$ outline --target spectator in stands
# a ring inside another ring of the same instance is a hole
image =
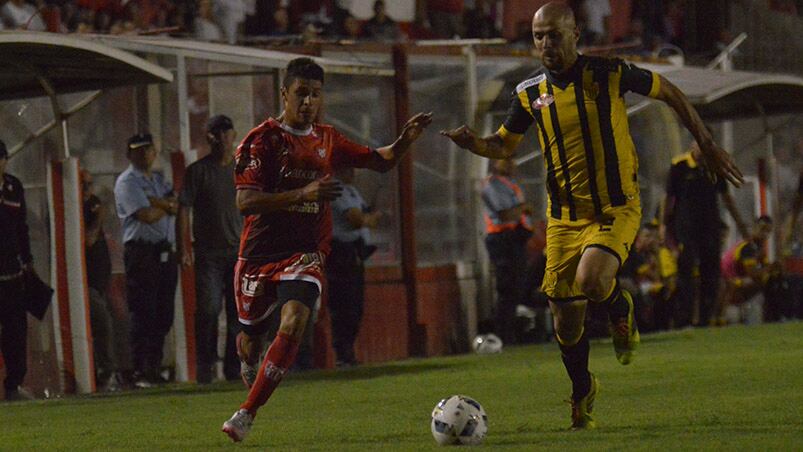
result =
[[[105,215],[105,208],[99,197],[93,193],[93,177],[87,170],[81,170],[83,202],[85,257],[89,297],[90,318],[93,341],[94,358],[96,369],[96,379],[100,391],[115,391],[120,389],[120,381],[114,353],[113,342],[114,335],[111,309],[108,299],[108,290],[111,278],[111,259],[102,223]]]
[[[607,45],[613,42],[611,19],[612,14],[609,0],[584,0],[580,3],[579,12],[579,20],[584,24],[583,31],[585,36],[580,39],[588,45]]]
[[[354,179],[354,168],[345,167],[337,170],[335,176],[343,185],[343,194],[331,203],[333,224],[332,249],[327,259],[326,271],[328,286],[328,307],[331,317],[333,345],[336,355],[337,367],[347,367],[357,365],[354,349],[354,345],[361,323],[364,305],[364,262],[376,248],[367,244],[366,234],[369,228],[375,228],[381,216],[379,211],[372,212],[353,183]]]
[[[199,4],[198,13],[194,20],[194,37],[198,40],[219,42],[223,41],[223,34],[218,24],[216,23],[213,11],[213,5],[212,0],[200,0]]]
[[[178,214],[177,243],[182,266],[188,268],[195,262],[196,311],[195,324],[197,343],[197,381],[203,384],[211,382],[214,376],[214,367],[218,360],[217,348],[218,338],[218,317],[225,304],[227,330],[224,363],[224,373],[227,380],[239,380],[240,367],[236,349],[236,337],[240,330],[234,296],[234,272],[243,220],[236,207],[236,192],[233,179],[234,169],[233,153],[236,134],[231,118],[218,114],[207,121],[206,138],[210,148],[209,154],[188,166],[179,198],[180,207]],[[190,210],[193,214],[192,229],[194,240],[192,249],[184,249],[190,232]]]
[[[230,44],[237,44],[240,28],[244,23],[247,15],[254,13],[254,6],[253,1],[245,0],[214,0],[216,13],[220,25],[226,42]]]
[[[385,2],[382,0],[376,0],[373,6],[374,16],[363,25],[363,33],[366,38],[379,41],[396,41],[401,39],[403,35],[397,23],[387,16]]]
[[[527,242],[532,232],[531,214],[533,209],[525,200],[523,192],[513,177],[516,167],[512,159],[494,160],[491,175],[483,182],[482,197],[485,208],[486,237],[485,242],[489,257],[495,268],[497,301],[495,332],[505,343],[514,343],[516,339],[514,328],[516,309],[519,304],[526,304],[527,270]]]
[[[33,398],[30,394],[20,388],[27,371],[27,315],[25,303],[23,299],[24,272],[33,272],[32,258],[27,221],[27,210],[23,186],[19,179],[5,171],[8,161],[8,153],[5,144],[0,140],[0,238],[4,242],[0,249],[0,348],[6,367],[4,385],[6,400],[21,400]]]
[[[695,142],[690,151],[673,159],[668,179],[665,207],[664,223],[668,237],[679,249],[678,267],[677,322],[676,326],[683,327],[692,323],[695,294],[693,274],[695,267],[699,268],[700,289],[698,326],[707,326],[718,298],[720,274],[721,241],[722,222],[719,211],[719,198],[721,197],[743,237],[748,235],[747,229],[738,212],[724,180],[720,178],[714,184],[701,164],[702,155],[698,146]]]
[[[464,0],[428,0],[427,2],[429,21],[433,30],[438,38],[450,39],[463,36],[464,32],[463,24]]]
[[[638,325],[646,331],[653,329],[660,330],[670,329],[673,312],[673,296],[676,288],[677,270],[676,259],[670,250],[662,244],[659,232],[659,225],[657,220],[644,225],[638,235],[634,246],[625,264],[620,272],[620,284],[633,295]]]
[[[157,153],[151,134],[136,134],[127,141],[127,157],[132,164],[117,178],[114,190],[117,214],[122,223],[126,282],[126,297],[131,315],[131,345],[134,364],[134,385],[143,389],[165,381],[160,374],[165,337],[173,323],[175,294],[178,268],[175,252],[175,217],[179,205],[171,186],[162,175],[153,171]]]
[[[644,31],[644,25],[640,18],[633,18],[630,23],[627,35],[624,36],[617,40],[617,43],[627,47],[624,49],[624,53],[636,55],[649,55],[652,51],[652,45],[646,41],[646,37]]]
[[[286,36],[291,34],[292,32],[289,19],[289,14],[287,8],[279,8],[273,12],[273,22],[271,27],[269,31],[269,36]]]
[[[668,21],[663,0],[651,0],[649,1],[643,1],[633,2],[633,9],[631,15],[631,20],[640,20],[643,25],[644,31],[644,40],[645,44],[648,48],[653,49],[662,43],[668,41],[669,33],[667,29]],[[682,11],[672,10],[681,15],[674,20],[681,20],[677,25],[682,27],[682,15]]]
[[[0,16],[7,26],[12,29],[22,29],[32,31],[45,31],[46,27],[43,19],[37,8],[23,0],[8,0],[0,9]]]
[[[464,17],[465,32],[466,38],[488,39],[498,37],[500,33],[496,28],[491,12],[492,5],[490,0],[475,0],[473,7],[466,9]]]
[[[776,321],[784,317],[792,317],[791,310],[793,303],[788,284],[783,274],[779,263],[769,263],[766,252],[767,242],[773,231],[773,220],[768,216],[761,216],[755,222],[749,236],[729,249],[722,258],[721,267],[725,286],[719,312],[719,323],[725,323],[721,320],[724,313],[724,308],[729,304],[740,304],[760,293],[764,293],[764,316],[766,321]]]

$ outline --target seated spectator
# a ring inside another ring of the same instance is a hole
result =
[[[45,31],[46,27],[43,19],[37,8],[23,0],[8,0],[0,9],[0,16],[7,26],[12,29],[22,29],[32,31]]]
[[[583,28],[584,36],[580,39],[587,45],[603,45],[612,43],[611,20],[611,9],[609,0],[583,0],[579,8],[579,19],[585,25]]]
[[[464,30],[462,21],[464,8],[464,0],[429,0],[427,4],[429,20],[433,30],[438,38],[450,39],[454,38],[458,38],[464,35]]]
[[[287,8],[278,8],[273,14],[273,23],[270,29],[268,34],[271,36],[286,36],[292,33],[290,25],[289,14]]]
[[[620,273],[620,284],[633,295],[636,310],[637,322],[640,328],[646,331],[653,330],[666,330],[670,328],[672,316],[674,311],[672,301],[676,286],[677,268],[676,258],[660,239],[658,222],[650,222],[642,227],[627,260]]]
[[[491,4],[490,0],[476,0],[473,8],[466,9],[464,19],[464,23],[466,31],[466,38],[488,39],[498,37],[499,33],[495,26],[494,20],[491,14]]]
[[[223,41],[223,34],[218,24],[216,23],[213,12],[213,5],[212,0],[200,0],[199,5],[198,14],[195,18],[194,23],[194,37],[198,40],[219,42]]]
[[[739,305],[751,299],[762,292],[764,296],[764,316],[766,321],[777,321],[785,314],[787,306],[791,299],[786,281],[780,266],[776,263],[769,263],[765,250],[766,244],[773,230],[773,220],[768,216],[761,216],[756,221],[748,238],[739,242],[724,254],[721,264],[724,287],[719,305],[719,314],[718,323],[724,324],[724,311],[728,304]]]
[[[369,39],[381,41],[396,41],[402,38],[402,34],[398,24],[389,17],[386,13],[385,1],[381,0],[376,0],[373,7],[374,12],[374,16],[363,25],[363,35]]]

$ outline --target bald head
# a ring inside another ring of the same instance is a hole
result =
[[[533,20],[534,24],[536,21],[545,22],[552,22],[565,23],[570,28],[576,27],[575,17],[572,9],[565,3],[552,1],[539,8],[534,15]]]
[[[562,73],[569,69],[577,59],[577,44],[579,37],[579,30],[576,25],[574,15],[570,7],[560,2],[550,2],[541,7],[534,15],[532,25],[533,38],[537,54],[546,68],[553,72]]]

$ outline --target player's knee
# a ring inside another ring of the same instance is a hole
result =
[[[302,338],[310,313],[310,309],[302,303],[297,301],[291,300],[286,303],[282,309],[281,316],[281,324],[279,330],[283,333],[298,339]]]
[[[591,273],[579,274],[576,279],[576,282],[583,294],[591,300],[596,301],[604,300],[608,293],[612,281],[600,274]]]
[[[583,330],[581,328],[576,331],[568,329],[557,330],[555,334],[558,342],[561,346],[565,347],[569,347],[573,346],[579,342],[582,336]]]

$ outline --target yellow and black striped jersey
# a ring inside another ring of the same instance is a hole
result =
[[[554,74],[543,67],[516,87],[507,118],[497,133],[507,140],[511,134],[522,136],[534,121],[537,125],[537,134],[544,156],[548,197],[548,215],[555,219],[574,220],[598,217],[607,206],[620,206],[638,198],[638,164],[634,145],[629,132],[624,94],[629,91],[656,98],[660,88],[660,80],[657,74],[626,63],[622,60],[579,55],[575,64],[564,74]]]

